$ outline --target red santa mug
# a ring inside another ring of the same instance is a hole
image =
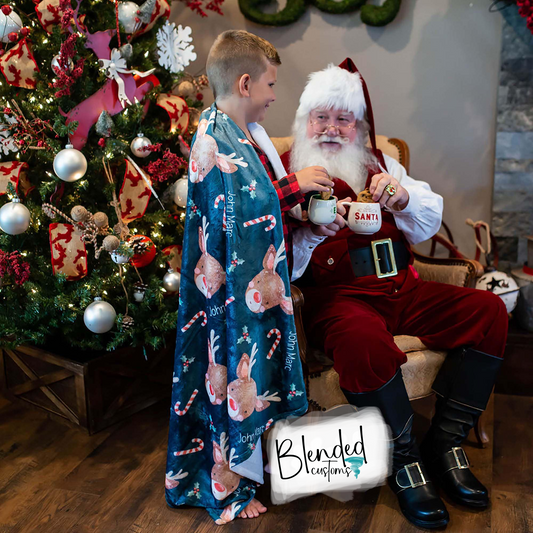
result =
[[[379,203],[351,202],[344,202],[341,204],[348,207],[346,220],[349,227],[354,233],[366,235],[371,235],[377,232],[381,229],[382,222],[381,211],[381,207]]]

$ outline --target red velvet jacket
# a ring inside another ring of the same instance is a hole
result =
[[[333,237],[326,238],[313,252],[308,269],[312,269],[313,285],[327,287],[347,287],[354,288],[363,293],[381,295],[410,290],[416,282],[415,271],[411,268],[398,271],[398,276],[378,279],[376,275],[356,277],[353,272],[349,251],[358,248],[369,247],[372,241],[390,238],[393,242],[402,241],[409,250],[410,246],[404,235],[397,227],[393,215],[386,211],[382,211],[382,227],[379,232],[372,235],[365,235],[355,234],[347,226],[341,230]],[[350,197],[354,200],[357,195],[345,181],[334,177],[334,195],[339,199]],[[289,169],[290,151],[281,156],[285,169]],[[366,184],[368,188],[372,177],[376,172],[370,169]],[[302,223],[291,218],[291,224],[301,227]],[[302,279],[307,280],[305,274]]]

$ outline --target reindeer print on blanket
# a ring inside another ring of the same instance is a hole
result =
[[[204,119],[199,122],[195,143],[190,153],[189,172],[189,177],[191,182],[202,182],[215,166],[225,173],[233,173],[238,170],[238,166],[247,167],[248,163],[244,162],[242,157],[237,158],[235,152],[228,155],[220,153],[215,139],[207,133],[208,126],[213,123],[213,113],[209,120]]]
[[[228,439],[223,431],[220,438],[220,446],[213,440],[213,458],[215,462],[211,471],[211,486],[214,497],[218,500],[223,500],[230,494],[236,490],[240,482],[241,476],[232,471],[233,462],[236,457],[235,450],[233,447],[230,453],[229,458],[227,457],[228,447],[227,443]]]
[[[199,246],[202,254],[194,270],[194,278],[197,287],[207,299],[211,299],[214,294],[220,289],[221,285],[225,283],[226,277],[225,271],[217,260],[207,252],[207,243],[209,236],[207,229],[209,225],[204,215],[202,218],[202,227],[198,227],[199,241]]]
[[[220,347],[216,344],[220,336],[215,336],[215,331],[211,329],[210,337],[208,344],[208,351],[209,363],[207,371],[205,375],[205,384],[208,396],[213,405],[221,405],[226,398],[227,392],[227,367],[220,363],[216,364],[216,353]]]
[[[230,522],[250,503],[264,478],[260,436],[271,425],[289,416],[300,416],[307,411],[306,395],[291,395],[291,389],[305,390],[300,360],[295,356],[290,366],[286,365],[286,358],[298,352],[279,199],[276,191],[251,141],[243,143],[243,131],[214,104],[201,115],[198,131],[192,143],[187,204],[183,233],[180,297],[175,303],[177,311],[177,333],[165,486],[166,500],[171,507],[204,506],[217,525]],[[253,182],[254,198],[249,192]]]
[[[268,391],[261,395],[257,395],[257,388],[256,383],[251,376],[253,367],[257,361],[256,356],[258,351],[256,343],[252,348],[252,353],[250,358],[246,353],[242,356],[237,369],[237,373],[238,379],[231,382],[228,386],[228,413],[232,419],[241,422],[252,414],[255,410],[261,411],[270,406],[270,402],[279,402],[282,400],[278,396],[278,391],[270,395]]]
[[[262,313],[276,306],[280,305],[282,310],[288,314],[293,314],[293,310],[291,297],[285,295],[285,285],[281,277],[276,273],[276,269],[280,262],[284,260],[285,242],[283,241],[276,252],[274,245],[270,245],[263,261],[263,270],[250,281],[245,295],[247,307],[254,313]]]

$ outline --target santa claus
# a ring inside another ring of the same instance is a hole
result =
[[[312,342],[323,349],[334,362],[344,394],[353,406],[379,406],[393,433],[393,466],[389,484],[397,496],[404,516],[419,527],[432,528],[445,526],[450,517],[432,482],[438,482],[451,498],[467,507],[484,508],[489,504],[488,491],[472,472],[461,444],[486,406],[503,356],[507,332],[507,313],[501,299],[491,293],[420,280],[412,265],[413,259],[410,246],[430,238],[440,228],[443,206],[442,199],[427,183],[412,179],[398,162],[380,152],[376,147],[372,110],[366,85],[352,61],[348,59],[339,67],[333,66],[312,74],[301,97],[294,124],[294,146],[282,159],[293,172],[314,165],[325,167],[335,184],[335,197],[355,199],[365,186],[382,209],[382,228],[373,235],[355,234],[340,215],[328,226],[309,225],[294,232],[294,275],[305,296],[304,321]],[[437,395],[436,413],[419,452],[412,430],[413,413],[399,367],[408,360],[392,339],[400,334],[416,336],[429,348],[451,350],[432,387]],[[344,208],[339,201],[338,212],[344,215]]]

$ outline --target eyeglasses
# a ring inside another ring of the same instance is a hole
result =
[[[312,126],[314,134],[315,133],[318,135],[322,135],[327,133],[331,128],[335,128],[337,136],[348,136],[353,129],[354,129],[356,125],[356,121],[350,122],[346,119],[341,118],[340,121],[344,121],[342,125],[328,124],[328,119],[325,117],[320,117],[316,119],[310,119],[310,123]]]

